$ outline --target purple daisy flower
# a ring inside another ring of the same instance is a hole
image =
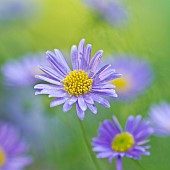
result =
[[[163,136],[170,136],[170,104],[166,103],[162,103],[158,105],[153,105],[150,110],[149,115],[149,120],[154,130],[154,135]]]
[[[111,65],[108,64],[102,67],[101,69],[97,70],[99,64],[103,53],[102,49],[98,51],[90,61],[92,47],[89,43],[84,47],[85,39],[82,39],[79,44],[78,48],[74,45],[72,46],[71,51],[71,55],[73,70],[70,69],[63,56],[59,50],[57,49],[54,50],[55,54],[49,51],[46,52],[48,61],[51,65],[50,67],[44,66],[40,66],[40,68],[45,74],[36,75],[35,77],[42,80],[53,84],[39,84],[35,86],[36,91],[35,94],[47,94],[51,97],[56,97],[50,104],[51,107],[57,106],[64,103],[63,107],[63,111],[65,112],[69,111],[74,103],[76,103],[76,108],[78,117],[82,120],[84,119],[86,109],[88,108],[95,114],[97,113],[97,109],[93,102],[96,102],[106,107],[110,107],[109,101],[100,96],[106,96],[117,97],[117,95],[113,89],[114,85],[106,83],[121,76],[120,74],[116,73],[114,69],[109,68]]]
[[[106,20],[111,23],[115,25],[115,24],[117,25],[124,22],[127,18],[127,10],[123,4],[119,1],[113,0],[100,0],[100,3],[99,0],[84,0],[88,6],[89,6],[98,13]]]
[[[17,61],[11,61],[3,65],[2,69],[2,73],[6,84],[9,86],[17,87],[28,86],[34,85],[37,81],[34,76],[37,73],[41,73],[41,69],[40,71],[37,67],[40,63],[43,63],[43,61],[42,57],[38,57],[31,55],[26,55],[21,59]]]
[[[105,61],[111,63],[114,68],[120,73],[122,74],[122,77],[119,78],[112,81],[111,82],[116,86],[116,90],[118,95],[118,99],[125,101],[131,100],[133,99],[140,94],[151,84],[153,76],[152,73],[152,71],[148,63],[143,60],[138,58],[134,58],[127,56],[121,56],[114,58],[110,58],[107,60]]]
[[[151,154],[146,150],[151,147],[148,145],[144,145],[150,140],[146,139],[153,133],[153,130],[151,129],[148,121],[142,120],[142,117],[139,115],[135,117],[129,116],[128,120],[127,120],[125,129],[124,132],[115,116],[112,121],[108,120],[106,120],[102,123],[101,124],[98,132],[99,136],[94,138],[93,137],[92,143],[93,147],[93,151],[97,152],[97,158],[108,158],[109,162],[112,162],[112,158],[113,159],[117,157],[117,170],[122,170],[122,159],[124,156],[135,159],[140,159],[142,154],[147,155]]]
[[[25,155],[28,149],[28,146],[26,142],[22,140],[19,139],[19,134],[17,130],[12,126],[8,124],[4,123],[3,125],[1,122],[0,127],[0,169],[3,170],[20,170],[24,169],[27,165],[31,164],[32,160],[31,157]]]

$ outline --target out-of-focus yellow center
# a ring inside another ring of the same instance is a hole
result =
[[[115,85],[117,90],[120,91],[121,91],[128,88],[129,86],[129,82],[125,79],[121,77],[122,78],[118,78],[111,81],[111,83]]]
[[[85,94],[91,91],[92,87],[92,84],[93,80],[88,78],[88,73],[87,73],[82,70],[74,70],[70,72],[69,73],[66,77],[64,77],[66,78],[61,81],[64,82],[64,90],[68,92],[71,95],[77,96],[80,95]]]
[[[2,167],[4,165],[6,158],[4,151],[0,148],[0,167]]]
[[[123,132],[123,133],[116,135],[116,136],[113,141],[112,144],[112,148],[114,151],[121,152],[125,152],[129,150],[134,144],[134,140],[133,136],[129,133],[127,132]]]

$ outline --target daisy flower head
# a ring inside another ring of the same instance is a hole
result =
[[[151,146],[145,144],[150,140],[146,139],[153,133],[153,130],[151,129],[148,121],[142,120],[142,117],[139,115],[135,117],[133,116],[129,116],[127,120],[125,130],[122,130],[122,129],[116,117],[113,117],[113,120],[105,120],[103,123],[102,122],[98,131],[98,137],[94,137],[92,141],[93,149],[94,152],[97,152],[97,158],[108,158],[109,162],[112,162],[112,159],[117,158],[117,170],[122,170],[122,164],[121,162],[123,157],[128,157],[134,159],[140,159],[142,154],[147,155],[151,154],[146,150]]]
[[[154,130],[154,135],[159,136],[170,136],[170,104],[166,103],[167,102],[163,102],[158,105],[153,105],[150,110],[149,115],[149,120]]]
[[[124,101],[128,101],[133,99],[139,95],[145,90],[146,90],[149,85],[151,84],[153,77],[152,70],[149,64],[144,60],[137,58],[133,58],[129,56],[118,56],[114,58],[109,58],[105,61],[108,62],[110,62],[112,65],[116,70],[117,71],[122,74],[122,77],[119,78],[111,81],[108,83],[112,83],[116,86],[116,90],[118,95],[118,100]]]
[[[126,21],[127,19],[128,13],[126,7],[125,9],[125,5],[119,1],[115,0],[84,0],[87,5],[95,11],[104,19],[110,23],[114,25],[118,25]]]
[[[35,77],[46,82],[50,83],[52,84],[39,84],[35,86],[36,91],[35,94],[47,94],[51,97],[55,97],[55,99],[51,102],[50,107],[59,106],[57,105],[63,104],[63,111],[65,112],[69,111],[74,103],[76,103],[76,108],[78,117],[82,120],[84,119],[86,109],[88,108],[95,114],[97,113],[97,109],[94,103],[96,102],[106,107],[110,107],[109,103],[103,96],[117,97],[113,84],[108,84],[107,82],[117,78],[121,76],[120,74],[116,73],[114,69],[110,69],[110,65],[108,64],[99,69],[98,68],[103,52],[102,50],[97,51],[92,59],[90,61],[92,47],[90,44],[84,45],[86,39],[82,39],[79,44],[77,48],[74,44],[71,49],[72,71],[66,62],[61,52],[57,49],[54,50],[54,53],[47,51],[47,60],[51,65],[50,67],[46,66],[40,66],[40,68],[45,74],[36,75]]]
[[[2,66],[2,76],[3,74],[5,84],[9,86],[16,87],[23,87],[30,86],[34,85],[37,81],[34,76],[37,73],[41,73],[41,69],[40,71],[37,67],[40,63],[44,63],[44,59],[40,56],[31,55],[30,53],[30,55],[26,55],[22,58],[18,60],[16,60],[10,61]]]
[[[27,156],[26,153],[28,149],[28,147],[27,143],[19,138],[19,134],[16,128],[9,124],[3,123],[1,123],[0,126],[0,169],[3,170],[23,170],[26,166],[30,165],[32,161],[31,157]]]
[[[46,112],[43,103],[42,98],[39,98],[35,97],[33,89],[29,87],[30,88],[24,88],[17,90],[10,89],[12,90],[7,89],[9,93],[7,93],[1,106],[5,107],[4,108],[1,112],[3,112],[6,117],[6,119],[13,123],[17,125],[17,129],[18,127],[22,132],[24,134],[24,138],[27,140],[28,139],[32,149],[36,152],[41,151],[39,150],[45,149],[45,145],[43,145],[47,142],[44,140],[48,140],[47,136],[50,126],[52,125],[50,121],[51,121],[50,117],[46,117],[44,116]],[[56,122],[57,118],[56,120],[55,118],[55,124]],[[27,95],[24,94],[27,92]]]

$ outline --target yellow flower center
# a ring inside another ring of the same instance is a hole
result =
[[[66,77],[64,77],[66,78],[61,81],[64,82],[64,90],[68,92],[71,95],[77,96],[80,95],[85,94],[90,92],[92,88],[92,84],[93,80],[88,78],[88,73],[87,73],[82,70],[74,70],[70,72],[69,73]]]
[[[128,88],[129,87],[129,83],[125,78],[121,77],[122,78],[118,78],[111,81],[111,83],[115,85],[117,90],[120,91],[122,91]]]
[[[6,158],[4,151],[0,148],[0,167],[2,167],[4,165]]]
[[[123,133],[116,135],[116,137],[114,139],[112,143],[112,148],[114,151],[121,152],[125,152],[129,150],[134,144],[134,139],[132,135],[127,132],[123,132]]]

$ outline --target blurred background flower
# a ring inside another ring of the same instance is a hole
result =
[[[154,134],[160,136],[169,136],[170,134],[170,106],[169,104],[164,102],[163,104],[163,102],[157,105],[152,105],[151,109],[150,107],[149,117],[149,121],[150,121],[152,126],[154,130]]]
[[[21,170],[32,163],[32,159],[31,157],[26,155],[28,150],[28,144],[22,139],[20,139],[20,135],[18,131],[15,127],[10,124],[1,122],[0,127],[0,169],[3,170],[14,169],[18,170],[21,169]]]
[[[141,94],[148,88],[152,81],[153,77],[153,75],[152,70],[150,66],[146,61],[141,59],[142,58],[137,58],[124,55],[125,56],[117,56],[107,59],[106,62],[112,64],[112,68],[115,68],[117,72],[121,73],[122,75],[123,76],[119,78],[111,81],[116,87],[116,89],[118,96],[118,100],[127,101],[131,100]]]
[[[37,3],[31,0],[1,0],[0,3],[0,21],[7,21],[14,20],[25,19],[31,17],[33,13],[35,13],[36,8],[35,8],[37,4],[35,4]]]
[[[116,26],[120,25],[126,22],[127,22],[128,16],[127,8],[126,7],[123,3],[122,1],[114,0],[83,0],[90,9],[91,7],[92,12],[96,12],[100,17],[100,18],[105,20],[111,24],[115,25]]]
[[[38,67],[38,65],[45,63],[45,59],[44,59],[43,55],[37,54],[31,55],[25,55],[22,59],[14,61],[9,61],[8,63],[4,64],[2,68],[2,72],[4,79],[4,83],[8,86],[19,87],[30,86],[32,87],[37,81],[37,79],[35,79],[34,75],[38,73],[41,73],[41,71]]]

